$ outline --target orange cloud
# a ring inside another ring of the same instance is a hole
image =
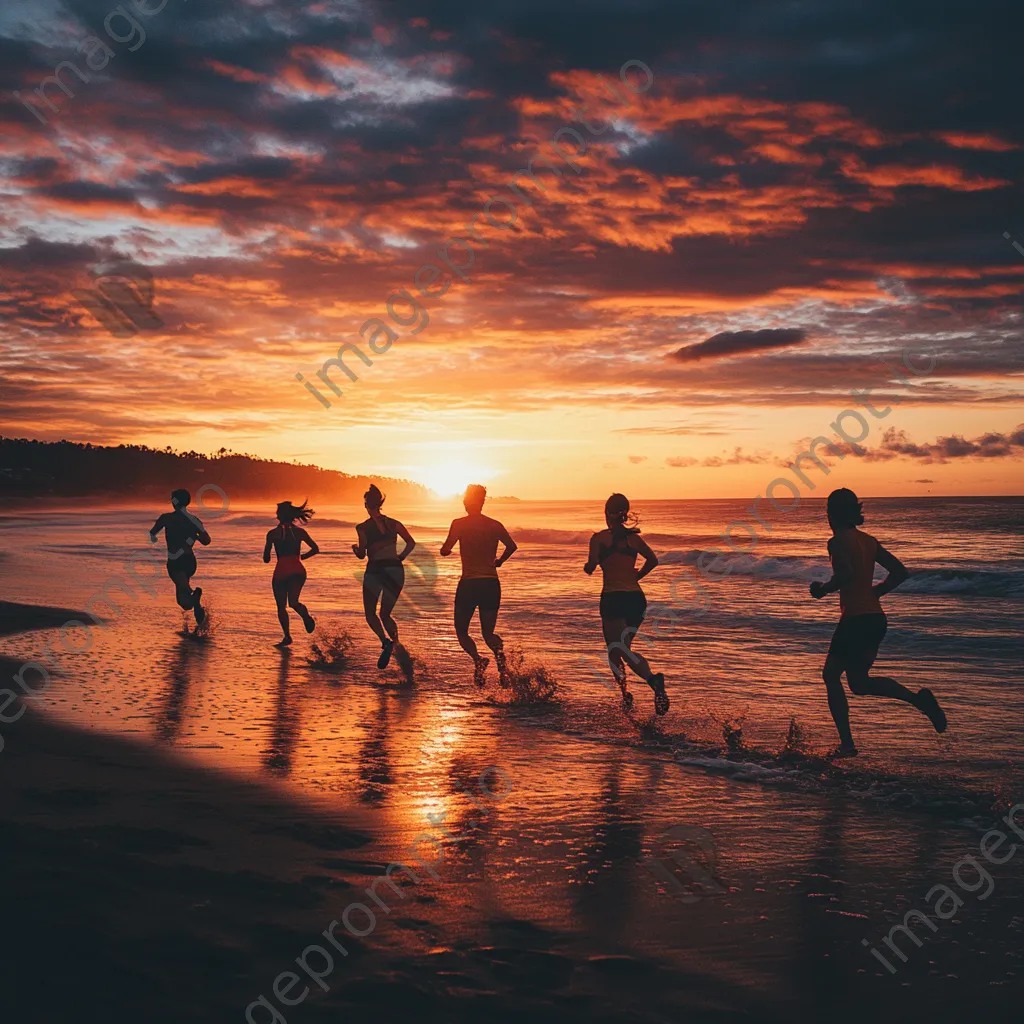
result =
[[[987,178],[980,175],[970,175],[955,166],[933,164],[920,167],[913,167],[891,164],[870,168],[857,156],[849,155],[842,158],[843,173],[849,178],[875,186],[889,188],[917,185],[917,186],[936,187],[969,192],[1005,187],[1013,183],[1004,179]]]
[[[981,134],[942,132],[938,133],[938,137],[954,148],[988,151],[993,152],[1008,152],[1021,148],[1017,144],[1010,143],[991,135]]]

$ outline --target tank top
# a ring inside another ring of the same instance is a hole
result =
[[[844,556],[852,571],[852,579],[840,589],[840,608],[843,617],[882,613],[882,608],[877,596],[872,592],[875,558],[878,547],[878,541],[870,535],[854,528],[847,531],[835,538],[833,543]]]
[[[628,546],[628,536],[617,541],[612,533],[612,546],[600,545],[598,559],[603,575],[602,592],[643,592],[636,575],[635,565],[639,552]]]

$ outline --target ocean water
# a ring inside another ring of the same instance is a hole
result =
[[[806,499],[790,514],[771,513],[751,555],[729,555],[730,575],[709,582],[693,569],[700,551],[717,546],[727,524],[750,520],[746,501],[639,501],[640,527],[662,562],[643,583],[658,636],[645,627],[635,645],[667,678],[672,710],[655,722],[648,688],[635,679],[636,712],[624,715],[606,669],[597,608],[601,580],[582,573],[590,533],[602,525],[600,502],[492,502],[486,512],[503,520],[521,547],[501,571],[503,600],[498,632],[532,664],[542,665],[559,683],[554,701],[510,710],[493,671],[483,692],[471,685],[471,664],[457,644],[450,619],[459,557],[440,558],[439,548],[457,504],[387,509],[410,528],[419,545],[407,565],[407,586],[396,612],[404,644],[417,662],[414,700],[405,704],[425,747],[456,735],[466,744],[485,719],[498,735],[505,720],[540,744],[545,733],[612,748],[651,749],[697,771],[816,789],[837,783],[872,798],[979,806],[1003,793],[1024,792],[1018,760],[1024,696],[1020,685],[1024,599],[1024,499],[1008,498],[869,499],[866,528],[909,566],[913,578],[883,601],[891,624],[875,671],[935,691],[951,723],[942,737],[913,708],[877,698],[850,696],[852,725],[863,755],[833,777],[778,752],[820,756],[836,742],[819,673],[838,612],[837,598],[810,600],[808,582],[829,575],[823,502]],[[196,551],[213,630],[205,641],[182,635],[183,618],[163,569],[136,563],[157,596],[133,584],[134,600],[111,588],[120,610],[97,603],[104,627],[66,632],[67,644],[90,649],[67,655],[55,630],[5,638],[0,651],[22,660],[36,658],[48,638],[60,653],[60,670],[43,700],[50,713],[83,726],[132,733],[244,772],[271,770],[304,785],[323,762],[324,748],[367,729],[390,708],[403,680],[395,667],[379,674],[373,663],[380,648],[361,618],[360,564],[349,551],[361,508],[321,508],[309,527],[323,554],[306,562],[310,576],[302,597],[318,620],[316,639],[346,633],[355,640],[349,671],[331,675],[309,665],[310,640],[294,622],[295,647],[284,656],[272,646],[280,637],[261,542],[274,521],[267,508],[235,507],[206,521],[214,543]],[[129,582],[125,563],[163,553],[145,535],[159,509],[80,508],[7,515],[0,519],[0,568],[5,599],[81,609],[108,579]],[[439,697],[457,707],[458,728],[436,701]],[[737,547],[749,544],[745,530],[736,528]]]

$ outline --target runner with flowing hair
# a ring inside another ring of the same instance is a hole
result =
[[[303,561],[319,553],[319,547],[302,526],[296,526],[295,521],[305,524],[313,517],[314,511],[305,501],[298,506],[286,501],[278,504],[276,511],[278,524],[267,533],[263,561],[269,564],[272,546],[278,556],[272,579],[272,587],[277,607],[277,614],[284,636],[276,646],[284,647],[293,643],[290,631],[289,606],[301,617],[307,633],[313,633],[315,621],[299,598],[307,577]],[[308,544],[308,551],[301,553],[302,543]]]
[[[599,565],[603,576],[600,604],[600,613],[610,668],[621,690],[624,709],[629,710],[633,705],[633,697],[627,686],[626,665],[650,686],[653,692],[656,715],[663,715],[670,709],[663,673],[654,673],[646,659],[632,650],[631,645],[646,615],[647,600],[639,582],[657,566],[659,560],[641,536],[627,498],[618,492],[608,497],[605,507],[606,528],[594,534],[590,541],[589,556],[583,571],[591,576]],[[639,570],[634,565],[639,554],[646,560]]]

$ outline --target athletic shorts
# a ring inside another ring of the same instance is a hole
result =
[[[835,658],[845,664],[867,669],[871,667],[877,656],[879,647],[887,631],[887,619],[883,612],[841,617],[832,637],[827,656]]]
[[[272,582],[278,585],[294,579],[307,580],[307,571],[302,561],[298,555],[285,555],[279,557],[275,565]]]
[[[640,591],[609,591],[601,594],[600,601],[600,615],[603,620],[623,620],[633,629],[639,628],[645,618],[647,603],[645,595]]]
[[[454,604],[456,617],[463,616],[470,619],[477,608],[498,612],[501,600],[501,587],[498,577],[460,579],[457,587]]]
[[[404,563],[396,559],[389,559],[369,563],[365,571],[363,585],[365,589],[376,595],[386,592],[397,599],[403,589],[405,581]]]
[[[168,575],[172,580],[176,576],[184,574],[191,578],[197,571],[197,562],[194,554],[190,548],[181,552],[176,558],[169,558],[167,562],[167,571]]]

